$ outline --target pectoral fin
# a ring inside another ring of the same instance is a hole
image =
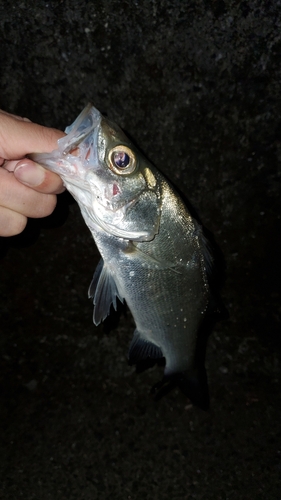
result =
[[[124,252],[127,257],[134,259],[134,261],[138,260],[143,268],[152,269],[161,269],[159,270],[169,269],[177,274],[181,274],[180,271],[176,270],[177,263],[175,263],[165,260],[160,260],[145,252],[140,247],[135,245],[134,242],[130,242],[127,248]]]
[[[93,298],[94,307],[93,320],[94,324],[97,325],[105,319],[109,315],[110,311],[111,303],[116,311],[117,307],[117,297],[122,303],[123,299],[120,296],[117,286],[113,277],[108,269],[104,263],[103,258],[99,262],[94,274],[92,281],[89,288],[88,295],[89,298]]]

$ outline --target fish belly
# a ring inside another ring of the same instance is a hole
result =
[[[189,369],[193,363],[197,337],[197,332],[204,313],[205,304],[202,298],[203,293],[200,285],[194,281],[194,272],[186,276],[179,275],[169,270],[156,272],[142,269],[138,272],[133,270],[134,275],[127,280],[125,298],[134,318],[136,325],[136,329],[141,338],[159,346],[166,360],[166,372],[174,372]]]

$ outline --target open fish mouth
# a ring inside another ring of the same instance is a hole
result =
[[[58,144],[58,149],[61,154],[67,154],[75,150],[87,137],[91,136],[92,132],[97,128],[101,121],[102,117],[101,113],[89,103],[83,110],[79,115],[74,122],[65,129],[66,137],[59,139]],[[85,160],[89,160],[89,155],[86,151]]]
[[[98,164],[97,132],[102,118],[101,113],[89,103],[83,110],[73,123],[65,129],[66,136],[58,140],[58,148],[50,153],[35,153],[28,155],[32,160],[39,163],[49,170],[59,175],[73,178],[79,175],[80,179],[85,177],[86,172]],[[87,164],[87,169],[83,168]],[[71,182],[75,185],[75,180]]]

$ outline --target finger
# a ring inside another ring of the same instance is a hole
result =
[[[0,114],[20,120],[30,122],[32,121],[28,119],[29,118],[19,116],[19,115],[12,114],[0,109]]]
[[[5,237],[13,236],[21,233],[24,229],[27,223],[27,217],[5,207],[0,207],[0,236]]]
[[[4,160],[4,162],[2,166],[2,168],[9,171],[9,172],[13,172],[15,168],[15,166],[20,162],[17,160],[10,161]]]
[[[33,152],[49,152],[57,147],[57,140],[65,135],[64,133],[58,130],[46,127],[30,122],[24,120],[20,120],[6,113],[0,113],[0,158],[13,160],[22,158],[27,154]]]
[[[14,211],[27,217],[37,218],[44,217],[51,214],[56,205],[57,197],[53,194],[46,194],[40,193],[18,182],[13,173],[1,168],[0,169],[0,183],[1,187],[0,194],[0,206]]]
[[[42,193],[46,193],[59,194],[65,190],[61,178],[56,174],[47,170],[40,165],[28,159],[24,159],[16,163],[14,167],[14,174],[17,180],[18,180],[23,184],[27,186],[32,187],[33,189]]]

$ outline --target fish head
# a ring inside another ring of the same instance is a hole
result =
[[[65,129],[66,136],[58,140],[58,148],[51,153],[30,155],[31,159],[41,164],[46,168],[60,175],[66,187],[79,204],[84,219],[91,231],[102,230],[114,236],[136,241],[148,241],[154,238],[159,229],[161,210],[161,184],[158,172],[132,143],[119,126],[105,118],[94,106],[88,105],[71,125]]]

